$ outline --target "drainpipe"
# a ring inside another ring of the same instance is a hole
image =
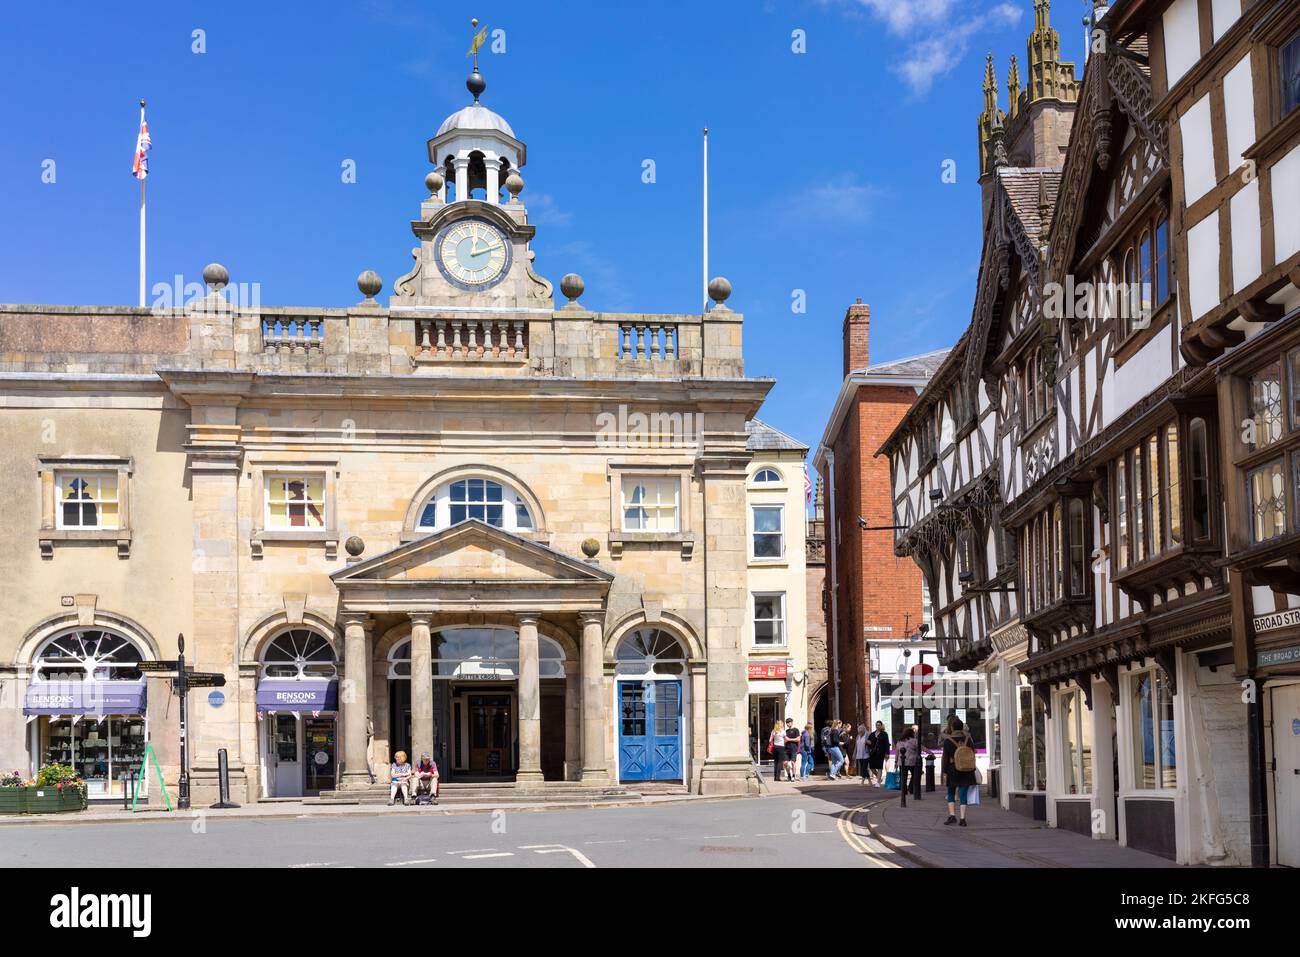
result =
[[[838,551],[835,472],[835,456],[833,450],[823,447],[827,463],[828,504],[829,508],[828,525],[830,572],[831,615],[830,644],[831,649],[832,679],[834,691],[834,709],[831,716],[841,710],[840,693],[841,680],[838,653],[839,636],[838,627],[838,602],[837,551]]]
[[[1251,867],[1266,868],[1270,866],[1269,828],[1267,794],[1268,772],[1265,749],[1265,729],[1259,679],[1251,676],[1250,680],[1254,683],[1256,691],[1254,698],[1247,706],[1248,756],[1248,791],[1251,855]]]

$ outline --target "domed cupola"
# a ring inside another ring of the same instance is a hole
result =
[[[434,137],[427,142],[430,162],[441,172],[443,182],[436,195],[445,204],[470,199],[479,199],[496,206],[501,203],[501,191],[509,174],[526,164],[526,148],[505,119],[482,104],[479,99],[487,86],[476,62],[465,84],[474,99],[472,103],[447,117]]]

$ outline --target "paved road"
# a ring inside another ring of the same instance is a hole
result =
[[[34,825],[6,828],[0,834],[0,865],[14,867],[77,866],[261,866],[303,868],[356,867],[457,867],[461,868],[662,866],[667,867],[894,867],[908,864],[868,836],[858,809],[863,797],[846,793],[824,797],[811,795],[744,800],[702,801],[661,806],[550,811],[500,811],[487,814],[436,816],[396,812],[390,815],[246,820],[181,818],[164,822]]]

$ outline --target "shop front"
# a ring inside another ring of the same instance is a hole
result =
[[[749,689],[749,745],[752,759],[761,767],[771,768],[772,756],[767,750],[771,732],[778,723],[783,725],[786,716],[798,719],[797,715],[790,714],[788,708],[790,697],[788,685],[791,674],[790,665],[786,660],[751,660],[747,666]]]
[[[286,798],[313,796],[337,786],[338,759],[337,720],[339,697],[336,657],[332,645],[323,635],[308,629],[293,629],[279,633],[268,645],[263,655],[256,692],[262,774],[262,793],[269,797]]]
[[[146,712],[146,682],[137,664],[143,659],[138,647],[123,635],[100,629],[75,629],[51,637],[38,648],[22,707],[28,726],[32,776],[49,764],[70,765],[86,782],[89,797],[114,797],[124,781],[139,771],[148,739]]]

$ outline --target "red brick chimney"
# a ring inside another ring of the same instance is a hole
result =
[[[868,339],[870,307],[859,299],[854,304],[850,305],[846,313],[843,326],[843,358],[844,366],[843,373],[846,377],[851,371],[866,368],[868,364]]]

